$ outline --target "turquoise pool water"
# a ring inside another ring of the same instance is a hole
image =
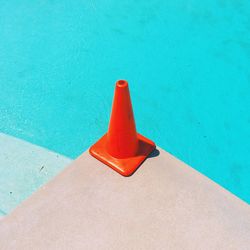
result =
[[[138,131],[153,140],[161,147],[170,152],[246,201],[250,202],[250,42],[250,2],[246,0],[220,0],[200,1],[196,0],[146,1],[55,1],[22,1],[1,1],[0,16],[0,131],[18,137],[70,157],[76,158],[103,134],[107,128],[114,84],[117,79],[124,78],[129,81]]]

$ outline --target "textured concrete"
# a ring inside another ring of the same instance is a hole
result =
[[[164,151],[160,149],[160,156],[149,158],[133,176],[126,178],[119,175],[85,153],[74,162],[53,180],[38,191],[0,222],[0,249],[54,249],[193,249],[247,249],[250,245],[250,207],[245,203],[221,187]]]

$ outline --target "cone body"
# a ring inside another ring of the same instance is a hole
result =
[[[138,148],[138,142],[133,112],[131,102],[128,85],[127,81],[120,80],[116,85],[111,116],[110,121],[109,129],[107,135],[107,150],[109,154],[116,158],[125,158],[136,155]]]
[[[108,132],[93,145],[89,149],[90,154],[97,159],[119,173],[124,176],[131,176],[155,148],[154,142],[137,133],[134,118],[129,92],[128,83],[124,80],[119,80],[116,84],[112,110]]]

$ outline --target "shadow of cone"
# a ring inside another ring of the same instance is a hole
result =
[[[154,142],[137,133],[134,118],[127,80],[119,80],[116,84],[111,116],[108,132],[89,149],[90,154],[119,173],[124,176],[131,176],[136,170],[155,148]]]

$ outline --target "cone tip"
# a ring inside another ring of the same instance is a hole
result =
[[[118,80],[116,83],[116,87],[123,88],[129,87],[128,86],[128,82],[125,80]]]

